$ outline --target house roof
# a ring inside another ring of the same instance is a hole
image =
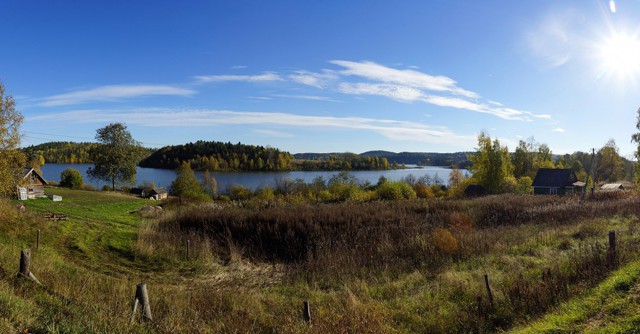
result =
[[[44,185],[48,185],[48,182],[33,168],[25,168],[25,174],[23,178],[24,179],[26,179],[30,176],[28,175],[34,174]]]
[[[610,184],[605,184],[601,186],[601,189],[606,190],[620,189],[624,189],[624,186],[620,183],[608,183]]]
[[[149,195],[160,194],[167,193],[167,190],[163,188],[154,188],[156,189],[152,189],[149,193]]]
[[[577,177],[572,169],[560,169],[544,168],[540,168],[538,171],[532,184],[533,187],[545,187],[556,188],[573,187],[573,183],[577,181]]]

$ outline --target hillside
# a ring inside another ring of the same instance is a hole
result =
[[[281,202],[211,203],[163,203],[163,210],[139,210],[144,206],[162,204],[121,194],[47,188],[47,193],[63,196],[62,203],[43,199],[24,201],[24,211],[15,210],[16,201],[0,200],[0,302],[0,331],[8,333],[91,333],[102,332],[161,333],[191,332],[204,333],[232,332],[340,333],[345,332],[405,333],[426,332],[499,332],[517,327],[524,332],[571,332],[631,329],[637,324],[637,285],[640,280],[638,219],[640,198],[633,194],[594,197],[580,204],[571,197],[527,196],[504,195],[472,200],[448,201],[403,200],[317,205]],[[130,322],[135,287],[139,282],[147,283],[153,320],[148,323]],[[16,276],[20,249],[32,248],[31,270],[42,286]],[[605,244],[610,230],[617,231],[617,254],[610,258]],[[311,304],[311,324],[304,321],[302,315],[303,300]],[[52,212],[67,215],[68,219],[55,222],[42,218]],[[494,299],[491,303],[486,296],[484,273],[488,276]],[[39,250],[34,247],[37,231],[42,232]]]

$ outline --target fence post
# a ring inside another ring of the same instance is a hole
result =
[[[190,253],[189,255],[190,249],[190,241],[188,238],[186,241],[186,260],[189,260],[190,256],[189,257]]]
[[[306,322],[310,322],[311,320],[310,310],[309,301],[304,301],[304,306],[303,315],[304,319]]]
[[[484,276],[485,284],[489,301],[492,309],[494,308],[494,301],[488,278],[488,274],[484,274]]]
[[[609,239],[609,246],[607,254],[607,263],[610,267],[611,266],[615,265],[617,255],[616,252],[616,235],[615,231],[610,231],[608,235]]]
[[[21,275],[26,278],[28,278],[30,273],[30,257],[31,253],[30,249],[22,249],[21,254],[20,260],[19,275]]]
[[[136,285],[136,289],[131,319],[131,323],[135,319],[135,315],[138,304],[140,304],[142,309],[142,321],[151,321],[152,317],[147,289],[146,284],[141,283]]]

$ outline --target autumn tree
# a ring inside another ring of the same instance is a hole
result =
[[[16,106],[15,101],[12,95],[7,93],[4,83],[0,80],[0,195],[4,196],[8,196],[14,193],[24,167],[26,166],[26,156],[19,150],[20,140],[19,128],[23,121],[23,117],[20,112],[16,110]]]
[[[73,168],[67,168],[61,173],[60,180],[60,186],[75,189],[82,187],[83,183],[83,178],[80,172]]]
[[[104,180],[112,184],[112,189],[115,189],[116,183],[126,183],[130,184],[135,182],[136,172],[136,166],[143,154],[143,150],[138,142],[133,139],[125,124],[119,123],[112,123],[102,128],[97,130],[96,140],[100,143],[90,150],[89,154],[95,166],[88,169],[87,173],[90,178]]]
[[[170,186],[170,191],[172,195],[183,198],[192,199],[205,199],[207,196],[204,188],[197,178],[189,163],[185,161],[181,163],[180,167],[176,171],[177,176]]]
[[[520,140],[518,145],[515,150],[513,157],[514,172],[514,176],[517,178],[530,175],[533,169],[533,154],[531,146],[531,141],[527,142],[523,140]]]
[[[502,147],[498,139],[493,140],[482,131],[478,137],[478,146],[475,155],[471,155],[467,158],[474,164],[471,168],[473,175],[473,179],[481,185],[490,193],[494,194],[502,192],[504,187],[507,183],[508,179],[513,176],[513,166],[511,162],[507,147]]]
[[[622,159],[619,154],[619,150],[614,140],[610,139],[597,153],[597,157],[596,180],[600,181],[613,182],[618,180],[624,176],[624,167]]]
[[[631,138],[631,142],[635,142],[638,145],[635,152],[634,151],[634,155],[637,161],[640,161],[640,108],[638,108],[637,113],[637,117],[636,128],[639,132],[634,133]],[[636,162],[635,169],[635,182],[636,184],[640,185],[640,164]]]

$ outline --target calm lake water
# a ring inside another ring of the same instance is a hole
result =
[[[217,181],[219,191],[223,192],[231,185],[241,185],[253,190],[262,187],[274,185],[277,178],[301,179],[308,184],[315,178],[321,175],[327,182],[332,176],[341,173],[336,171],[293,171],[291,172],[217,172],[211,173]],[[446,184],[451,170],[443,167],[428,166],[394,170],[374,171],[351,171],[350,173],[361,183],[369,182],[373,184],[377,183],[380,176],[385,176],[388,180],[398,181],[410,175],[419,178],[427,175],[433,178],[437,176]],[[86,172],[88,168],[94,166],[90,164],[48,164],[41,167],[45,179],[59,182],[62,171],[69,167],[78,170],[83,176],[84,182],[91,184],[99,188],[108,183],[89,179]],[[137,167],[136,184],[140,184],[144,181],[153,182],[159,187],[168,188],[177,175],[173,170]],[[203,179],[203,172],[196,172],[198,178]]]

